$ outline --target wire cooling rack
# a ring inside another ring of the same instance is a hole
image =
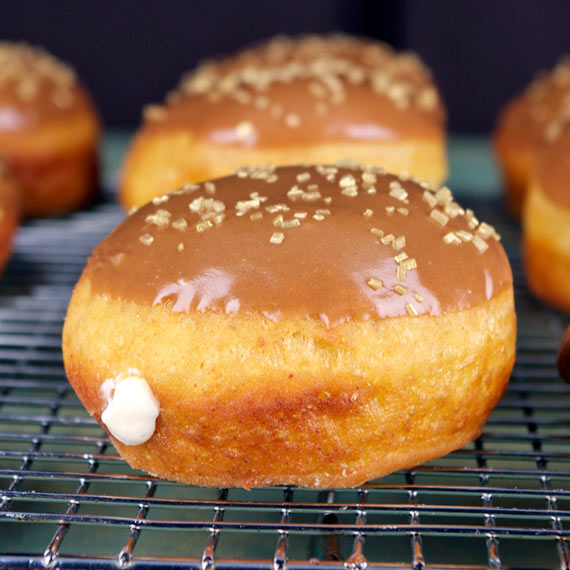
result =
[[[353,490],[318,491],[298,488],[270,488],[261,490],[203,489],[157,480],[129,468],[116,453],[102,429],[85,413],[65,378],[60,347],[60,334],[68,298],[91,249],[123,217],[116,206],[104,205],[64,219],[30,222],[19,233],[14,255],[0,284],[0,567],[5,568],[214,568],[340,568],[362,570],[366,567],[399,568],[570,568],[570,390],[559,378],[554,366],[557,346],[568,319],[534,300],[525,290],[522,279],[516,226],[505,219],[498,203],[472,203],[477,212],[499,228],[514,268],[519,325],[517,361],[508,391],[490,419],[481,438],[459,451],[409,471],[401,471]]]

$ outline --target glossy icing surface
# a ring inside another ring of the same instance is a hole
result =
[[[208,62],[184,78],[178,90],[168,96],[165,105],[148,107],[143,133],[150,135],[173,129],[186,129],[196,136],[214,143],[250,146],[260,145],[309,144],[324,140],[388,141],[408,136],[444,137],[445,115],[442,103],[429,71],[414,54],[396,52],[384,44],[345,36],[308,36],[298,39],[278,38],[218,62]]]
[[[435,315],[469,308],[495,296],[513,284],[508,261],[493,229],[456,204],[447,188],[435,193],[409,180],[381,173],[380,169],[302,166],[271,169],[244,169],[236,175],[189,187],[154,200],[126,219],[94,250],[84,274],[90,281],[94,292],[146,304],[167,304],[173,312],[216,311],[231,315],[257,313],[277,321],[282,318],[317,318],[330,328],[348,320],[429,314]]]
[[[4,42],[0,42],[0,134],[7,134],[36,127],[75,113],[87,111],[91,112],[91,103],[83,88],[77,84],[75,76],[71,69],[43,50],[23,44]]]

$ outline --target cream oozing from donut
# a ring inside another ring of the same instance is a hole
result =
[[[120,375],[115,378],[106,380],[101,387],[102,396],[109,401],[101,416],[102,421],[116,439],[127,445],[135,446],[146,442],[151,438],[155,430],[156,419],[159,415],[160,405],[145,379],[138,375],[136,371],[129,371],[128,375],[124,376]]]

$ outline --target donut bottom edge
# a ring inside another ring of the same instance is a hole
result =
[[[159,477],[202,486],[248,488],[279,484],[323,488],[356,486],[399,469],[409,468],[462,447],[480,434],[483,424],[505,390],[514,361],[516,328],[512,289],[505,290],[482,305],[440,317],[423,316],[351,322],[327,331],[317,320],[272,322],[260,317],[232,317],[209,313],[173,314],[164,306],[151,307],[92,293],[88,279],[82,277],[71,302],[64,330],[64,360],[69,379],[88,412],[99,422],[106,403],[101,390],[102,382],[133,367],[146,379],[161,405],[154,435],[142,445],[128,446],[111,437],[118,451],[129,464]]]

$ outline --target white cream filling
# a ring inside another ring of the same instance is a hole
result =
[[[138,370],[130,369],[126,375],[119,374],[116,378],[107,380],[102,384],[101,389],[103,396],[109,403],[101,415],[101,419],[114,437],[126,445],[133,446],[139,445],[149,440],[152,436],[155,430],[156,419],[159,415],[160,405],[145,379],[141,377]]]

